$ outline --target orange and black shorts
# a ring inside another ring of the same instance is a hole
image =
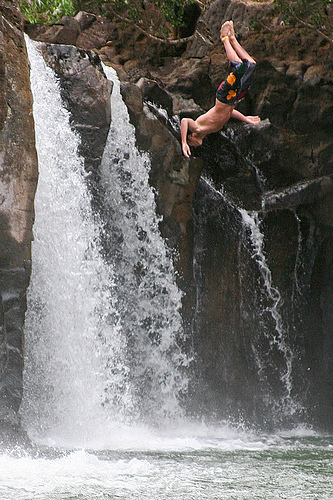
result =
[[[245,59],[240,62],[230,61],[229,63],[227,77],[220,85],[216,93],[216,97],[221,103],[232,105],[244,97],[250,86],[256,64]]]

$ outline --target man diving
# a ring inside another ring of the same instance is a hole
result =
[[[236,104],[245,94],[250,86],[256,63],[252,57],[240,45],[235,36],[234,29],[232,21],[227,21],[221,26],[220,37],[225,49],[229,61],[228,72],[226,78],[220,85],[217,91],[216,96],[215,106],[195,120],[188,118],[181,119],[181,138],[183,154],[189,158],[191,154],[190,146],[197,146],[201,145],[203,140],[206,135],[220,131],[226,122],[231,118],[238,119],[247,123],[255,125],[260,122],[260,117],[256,116],[246,116],[234,109]]]

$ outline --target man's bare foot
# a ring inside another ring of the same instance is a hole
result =
[[[230,31],[229,36],[234,37],[235,37],[235,34],[233,22],[231,19],[228,23],[229,23],[229,29]]]
[[[229,21],[227,21],[221,26],[220,35],[221,40],[223,36],[229,36],[230,32],[230,30]]]

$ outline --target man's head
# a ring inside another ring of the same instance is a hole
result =
[[[201,136],[195,132],[188,134],[187,140],[189,145],[192,146],[197,147],[201,145],[202,145],[203,140],[202,136]]]

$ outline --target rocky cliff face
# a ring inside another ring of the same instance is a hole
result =
[[[189,44],[171,45],[151,40],[133,27],[95,15],[77,15],[77,24],[64,20],[59,24],[53,41],[50,29],[29,29],[31,36],[57,42],[71,28],[77,47],[95,50],[105,62],[115,67],[123,83],[122,91],[136,129],[139,148],[149,151],[152,159],[151,182],[157,189],[158,207],[163,217],[162,230],[169,243],[179,251],[180,284],[186,293],[183,308],[184,322],[195,352],[195,378],[189,400],[189,409],[222,417],[245,415],[264,425],[291,422],[307,411],[317,424],[332,429],[333,335],[332,328],[332,168],[332,98],[333,86],[331,45],[315,31],[282,26],[270,3],[260,5],[236,0],[216,0],[199,21],[200,32]],[[188,163],[182,156],[179,145],[179,120],[184,114],[194,116],[213,105],[216,87],[224,77],[227,62],[218,43],[219,28],[224,19],[233,19],[243,45],[258,60],[255,76],[250,92],[237,108],[245,114],[260,114],[262,124],[256,128],[229,121],[223,132],[209,136]]]
[[[23,347],[23,327],[26,304],[26,292],[30,276],[32,228],[34,214],[33,203],[37,180],[37,160],[34,139],[34,124],[32,114],[32,98],[30,90],[29,69],[23,34],[23,20],[16,1],[1,0],[0,5],[0,210],[1,230],[0,253],[0,366],[1,383],[0,388],[0,427],[3,438],[19,428],[17,413],[20,404],[22,391]]]
[[[251,91],[238,108],[246,114],[259,114],[263,121],[260,127],[254,128],[230,122],[222,134],[208,139],[200,154],[204,160],[203,175],[212,180],[213,190],[202,185],[197,192],[195,209],[196,225],[195,234],[201,280],[197,281],[197,292],[202,308],[197,314],[196,342],[203,378],[207,405],[213,408],[231,405],[231,412],[238,412],[239,406],[266,418],[267,410],[289,394],[295,402],[300,394],[299,408],[288,412],[297,414],[302,406],[313,409],[312,415],[317,423],[331,427],[332,383],[331,345],[333,332],[327,321],[331,316],[331,263],[332,221],[329,215],[332,199],[332,96],[331,45],[315,32],[279,26],[278,19],[268,24],[271,6],[260,10],[255,17],[255,8],[239,2],[216,1],[204,17],[214,33],[224,17],[232,17],[244,33],[243,44],[257,60],[257,67]],[[239,208],[258,212],[264,254],[271,276],[263,276],[263,262],[256,253],[258,249],[248,226],[239,217]],[[281,385],[281,379],[269,365],[275,364],[279,373],[287,374],[288,357],[292,364],[291,391]],[[211,56],[210,74],[212,82],[219,82],[214,49],[203,57]],[[244,29],[250,21],[259,27],[261,21],[270,28],[246,34]],[[268,279],[280,296],[278,304],[272,315],[275,291],[270,294]],[[213,189],[223,190],[226,196],[218,202]],[[279,331],[283,332],[286,344],[278,346]],[[263,402],[262,394],[275,394],[273,398]],[[253,259],[258,261],[260,270],[253,267]],[[275,331],[270,341],[266,333]],[[257,366],[258,372],[254,373],[250,366]],[[261,311],[272,311],[267,315],[257,313]],[[261,388],[261,397],[253,387]]]

